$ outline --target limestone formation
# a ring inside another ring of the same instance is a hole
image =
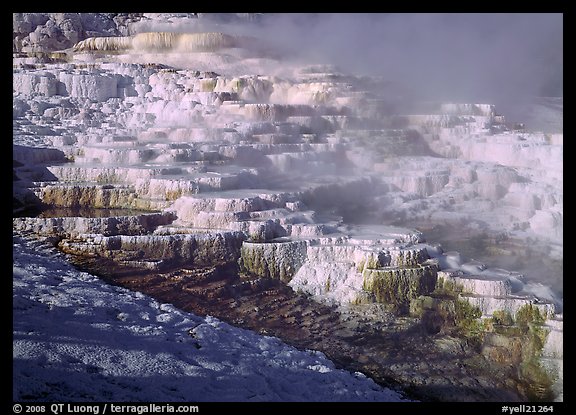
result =
[[[395,112],[378,90],[367,90],[367,79],[298,66],[283,68],[287,76],[264,72],[272,64],[289,66],[266,57],[255,60],[252,40],[217,32],[192,33],[150,32],[129,33],[127,23],[143,17],[65,14],[14,14],[15,51],[67,49],[65,62],[13,66],[13,156],[15,217],[30,209],[47,210],[44,216],[30,214],[12,219],[14,231],[53,237],[65,253],[115,261],[119,265],[145,269],[199,268],[227,264],[242,274],[279,280],[298,292],[341,309],[380,304],[396,314],[421,318],[430,333],[485,335],[485,355],[496,355],[503,316],[509,316],[509,326],[519,325],[528,306],[546,334],[540,356],[547,374],[562,384],[562,299],[543,296],[539,285],[525,280],[524,275],[465,258],[457,252],[445,251],[416,227],[420,223],[455,225],[468,232],[523,242],[559,261],[563,255],[562,136],[508,129],[493,105],[480,103],[430,103],[403,113]],[[159,57],[181,65],[166,65]]]

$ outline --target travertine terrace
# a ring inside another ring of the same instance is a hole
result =
[[[496,267],[444,249],[418,228],[421,223],[450,225],[472,235],[483,234],[497,240],[529,245],[540,254],[561,261],[563,256],[563,135],[513,128],[491,103],[407,103],[394,96],[389,84],[379,79],[343,73],[336,67],[318,64],[298,65],[270,53],[259,40],[220,32],[174,33],[148,31],[153,19],[185,19],[181,16],[144,15],[116,26],[115,30],[87,31],[60,44],[41,47],[31,34],[14,47],[13,88],[14,231],[52,239],[64,252],[83,257],[101,258],[148,272],[237,264],[238,272],[252,277],[278,279],[298,293],[345,312],[351,308],[384,305],[399,315],[423,320],[429,335],[448,335],[444,327],[453,316],[448,309],[463,302],[478,313],[469,318],[484,329],[484,356],[492,357],[508,344],[494,326],[518,323],[527,310],[536,315],[545,336],[537,357],[552,381],[556,399],[562,399],[562,300],[536,281],[526,281],[521,273]],[[28,213],[48,209],[42,215]]]

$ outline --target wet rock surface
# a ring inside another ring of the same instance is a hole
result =
[[[330,65],[306,65],[285,61],[252,38],[216,32],[178,34],[149,30],[156,23],[195,22],[201,16],[186,14],[14,14],[13,231],[51,240],[75,262],[109,282],[142,291],[191,312],[215,316],[233,324],[278,337],[298,347],[322,351],[341,366],[366,373],[382,384],[397,386],[418,399],[448,401],[514,401],[551,399],[551,389],[562,397],[562,298],[542,283],[545,273],[526,279],[522,273],[493,267],[489,260],[496,249],[532,249],[553,262],[563,260],[562,133],[531,132],[508,127],[493,105],[481,103],[409,103],[395,96],[393,87],[380,79],[345,74]],[[451,228],[458,236],[487,237],[479,242],[486,251],[482,261],[435,243],[434,226]],[[235,21],[252,17],[229,15]]]
[[[430,334],[420,319],[406,316],[399,316],[376,304],[341,308],[323,305],[305,295],[297,293],[277,280],[240,274],[235,264],[199,269],[180,269],[163,273],[147,273],[137,269],[122,268],[110,261],[75,258],[76,265],[99,276],[108,282],[148,294],[161,301],[168,302],[184,310],[203,315],[211,315],[238,326],[254,330],[262,334],[275,336],[298,348],[322,351],[340,367],[365,373],[383,385],[397,388],[411,398],[426,401],[462,402],[481,401],[525,401],[529,386],[525,380],[519,379],[516,368],[503,361],[494,361],[479,353],[477,345],[462,337]]]

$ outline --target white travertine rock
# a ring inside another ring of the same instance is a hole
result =
[[[471,160],[485,161],[509,166],[520,167],[535,167],[556,169],[561,168],[558,161],[562,159],[563,150],[562,146],[556,146],[532,144],[532,145],[523,143],[519,144],[504,142],[498,142],[498,137],[493,137],[494,141],[489,143],[473,142],[461,147],[463,158]]]
[[[75,52],[90,51],[114,51],[123,50],[131,48],[132,44],[132,37],[90,37],[76,43],[73,47]]]
[[[296,223],[293,223],[286,226],[289,231],[290,236],[294,237],[303,238],[313,238],[330,234],[334,232],[334,228],[328,225],[324,224],[297,223]]]
[[[547,320],[545,327],[548,331],[549,330],[544,347],[542,352],[544,356],[548,358],[561,359],[563,358],[563,315],[556,315],[555,318]]]
[[[496,297],[504,297],[512,294],[512,287],[510,281],[504,277],[500,277],[476,275],[462,275],[451,278],[454,283],[462,286],[463,292],[468,293],[472,293],[478,295]]]
[[[213,32],[207,33],[187,33],[165,32],[142,32],[132,36],[122,37],[104,37],[88,38],[79,42],[74,45],[75,52],[92,51],[118,51],[132,49],[139,51],[167,50],[192,52],[197,51],[211,51],[219,49],[235,47],[241,41],[233,36],[222,33]]]
[[[95,208],[137,208],[136,202],[137,196],[132,189],[124,187],[118,187],[107,185],[70,185],[47,184],[33,190],[41,202],[47,205],[62,207],[76,207],[87,206]]]
[[[549,237],[554,240],[563,241],[563,212],[560,210],[554,210],[546,211],[538,210],[529,221],[531,230],[540,235]]]
[[[321,301],[336,305],[348,304],[354,303],[364,297],[364,292],[362,288],[362,279],[359,275],[354,264],[347,262],[327,262],[307,261],[299,268],[297,272],[288,284],[292,289],[306,293]]]
[[[72,97],[79,98],[87,98],[91,100],[99,102],[104,101],[110,98],[116,98],[118,95],[118,85],[117,78],[104,73],[99,72],[81,73],[82,74],[62,72],[59,75],[59,81],[64,85],[65,93]]]
[[[66,252],[79,254],[98,255],[127,262],[134,261],[138,262],[144,259],[150,261],[158,261],[175,266],[189,266],[193,264],[197,266],[210,266],[219,261],[227,262],[237,260],[242,242],[246,239],[245,233],[228,231],[220,232],[215,231],[209,233],[154,235],[116,235],[112,236],[94,235],[84,235],[80,238],[62,241],[61,246]]]
[[[13,228],[23,232],[32,232],[41,235],[57,235],[65,237],[76,237],[88,234],[99,234],[107,236],[118,235],[142,234],[153,231],[158,226],[169,224],[175,219],[173,215],[166,213],[149,213],[132,216],[94,217],[60,217],[38,218],[13,218]]]
[[[46,167],[60,182],[94,182],[102,184],[134,184],[141,180],[149,180],[153,177],[162,173],[162,168],[148,168],[132,166],[130,167],[112,166],[67,164],[68,165],[55,165]]]
[[[208,266],[220,261],[239,261],[243,271],[262,277],[277,278],[321,301],[336,305],[382,301],[385,284],[392,280],[405,285],[405,302],[430,293],[437,278],[452,282],[462,290],[461,298],[480,308],[484,318],[503,310],[513,313],[530,303],[545,313],[549,332],[543,356],[552,373],[561,373],[562,329],[555,312],[558,302],[551,291],[525,281],[522,275],[497,269],[426,241],[420,231],[374,224],[404,222],[461,226],[463,235],[490,232],[528,242],[529,249],[544,247],[553,259],[563,259],[563,134],[508,129],[493,105],[481,103],[428,103],[414,109],[365,77],[348,76],[330,67],[299,67],[261,53],[255,39],[215,32],[179,33],[175,30],[152,32],[155,14],[147,14],[141,24],[130,25],[140,15],[14,14],[14,52],[75,47],[54,54],[14,56],[13,111],[14,211],[37,199],[52,206],[161,210],[147,215],[93,217],[13,218],[14,230],[62,238],[61,247],[68,253],[103,256],[127,264],[160,270],[165,266]],[[163,16],[166,28],[186,15]]]
[[[309,245],[306,252],[307,259],[312,262],[323,262],[327,263],[332,262],[338,262],[343,260],[355,263],[360,262],[360,259],[364,257],[365,253],[361,246],[349,244],[333,245],[318,244],[318,245]]]
[[[554,304],[550,303],[539,303],[536,299],[521,295],[515,295],[503,297],[480,296],[474,295],[467,295],[463,296],[471,305],[479,308],[484,316],[491,316],[496,311],[500,311],[504,310],[510,312],[513,316],[517,313],[519,309],[525,306],[530,305],[537,308],[543,316],[548,319],[554,316],[555,312]]]
[[[440,109],[444,113],[448,114],[467,115],[494,117],[495,115],[495,106],[488,104],[474,104],[452,103],[442,103]]]
[[[13,89],[14,93],[21,94],[25,96],[34,96],[39,95],[49,97],[56,95],[58,92],[58,80],[54,74],[50,72],[35,71],[31,73],[19,72],[15,72],[13,75]]]
[[[288,233],[287,228],[280,224],[278,219],[272,220],[273,219],[265,220],[247,220],[242,217],[244,215],[236,214],[236,220],[231,222],[226,226],[226,229],[240,231],[247,235],[250,240],[257,241],[269,241],[278,238],[287,236]]]
[[[148,180],[137,180],[134,186],[136,191],[144,197],[154,198],[158,198],[170,201],[174,201],[182,196],[191,195],[195,194],[199,192],[199,186],[197,182],[193,180],[183,180],[153,177]]]
[[[113,36],[127,31],[127,25],[131,22],[139,19],[138,14],[128,14],[120,13],[113,17],[106,13],[13,13],[14,52],[45,52],[70,48],[84,36]]]
[[[60,150],[53,148],[31,147],[17,145],[13,145],[12,156],[14,160],[26,165],[34,165],[48,163],[61,163],[67,161],[64,153]]]
[[[243,242],[241,250],[241,268],[258,276],[279,279],[284,282],[288,283],[305,261],[307,241],[287,241],[285,242],[255,243],[249,242]]]
[[[430,171],[424,172],[406,172],[406,175],[395,175],[387,178],[387,182],[401,189],[405,192],[415,193],[423,197],[429,196],[442,190],[449,181],[448,171],[440,171],[438,172]]]
[[[134,36],[132,46],[136,49],[144,50],[151,49],[174,49],[180,51],[203,51],[207,50],[211,51],[217,49],[235,47],[238,41],[232,36],[222,33],[213,32],[209,33],[173,33],[161,32],[157,33],[151,32],[146,33],[139,33]]]

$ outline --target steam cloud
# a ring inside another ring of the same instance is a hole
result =
[[[563,15],[559,13],[521,13],[517,14],[493,13],[438,14],[434,13],[341,14],[266,14],[248,29],[238,26],[235,31],[265,39],[281,54],[287,54],[304,62],[330,63],[355,74],[377,76],[402,84],[420,99],[433,100],[458,100],[462,102],[515,103],[523,102],[536,96],[563,96]]]

